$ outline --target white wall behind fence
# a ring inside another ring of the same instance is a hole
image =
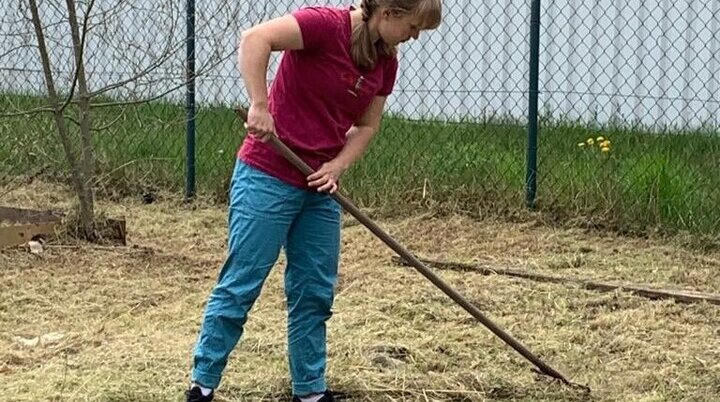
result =
[[[569,119],[605,123],[617,120],[654,126],[717,127],[720,121],[720,55],[720,0],[701,1],[639,0],[598,0],[589,4],[578,0],[559,0],[542,2],[540,65],[540,112]],[[401,71],[388,107],[391,112],[413,118],[432,117],[456,119],[501,116],[526,121],[527,107],[530,0],[444,0],[445,19],[438,30],[421,34],[420,40],[401,47]],[[120,82],[120,86],[108,90],[107,95],[127,99],[161,98],[176,102],[184,101],[185,29],[185,2],[97,0],[90,21],[94,26],[88,38],[86,54],[91,87],[95,90]],[[285,13],[301,5],[322,4],[350,6],[349,0],[309,1],[268,1],[206,0],[197,2],[197,67],[201,74],[197,81],[198,104],[236,104],[246,102],[243,84],[236,69],[235,46],[240,32],[251,25]],[[46,92],[28,9],[17,0],[9,0],[0,7],[0,92]],[[72,49],[64,16],[47,2],[40,2],[58,87],[67,89],[72,70]],[[271,79],[279,57],[272,57]]]

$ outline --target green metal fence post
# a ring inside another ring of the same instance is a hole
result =
[[[187,0],[186,7],[186,111],[187,115],[186,130],[186,184],[185,197],[186,201],[191,200],[195,194],[195,89],[195,0]]]
[[[528,137],[527,160],[526,187],[526,203],[529,208],[536,208],[537,178],[537,156],[538,122],[539,54],[540,18],[540,0],[532,0],[531,6],[530,29],[530,54],[529,79]]]

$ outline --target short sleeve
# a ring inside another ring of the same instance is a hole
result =
[[[320,7],[304,7],[292,13],[299,25],[303,41],[303,48],[309,50],[316,49],[322,46],[324,42],[327,42],[329,35],[333,35],[338,26],[331,9]]]
[[[378,93],[379,96],[387,96],[391,94],[393,90],[395,83],[397,74],[398,66],[398,61],[396,57],[394,57],[386,62],[384,66],[383,77],[383,82],[381,87]]]

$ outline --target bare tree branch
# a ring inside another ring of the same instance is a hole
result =
[[[107,86],[98,90],[94,91],[91,95],[92,97],[96,97],[102,94],[123,86],[131,82],[134,82],[154,71],[168,59],[173,52],[167,52],[165,55],[166,58],[162,58],[158,60],[154,63],[149,66],[139,73],[134,76]]]
[[[156,79],[146,79],[152,77],[157,77],[156,72],[184,46],[184,41],[173,44],[172,39],[174,35],[166,35],[167,40],[159,54],[150,65],[144,67],[132,76],[113,83],[89,93],[91,99],[126,86],[135,82],[137,88],[152,88],[166,80],[162,78]],[[83,24],[85,32],[82,36],[82,45],[79,51],[84,52],[87,33],[92,27],[101,25],[110,20],[111,14],[119,12],[129,3],[118,1],[109,8],[93,14],[91,9],[86,12]],[[145,96],[140,99],[95,103],[90,103],[91,108],[102,108],[135,105],[154,101],[162,98],[180,89],[187,84],[184,76],[181,81],[152,96]],[[206,63],[197,70],[196,77],[212,77],[207,73],[235,55],[235,49],[223,55],[216,51],[222,47],[220,35],[207,36],[209,40],[213,41],[216,54],[206,59]],[[55,108],[51,105],[18,112],[0,113],[0,117],[24,116],[39,113],[55,112]],[[62,111],[71,104],[80,104],[74,95],[76,89],[78,71],[73,71],[70,92],[61,106]],[[220,15],[213,13],[208,19],[222,24]],[[168,13],[171,23],[171,30],[174,30],[176,19],[172,13]],[[181,77],[168,76],[167,80],[175,81]],[[229,20],[223,24],[226,28],[233,23]],[[92,21],[96,16],[101,18],[99,22]],[[151,52],[144,51],[145,56],[151,56]],[[228,6],[237,10],[240,5]],[[142,7],[134,7],[133,10],[142,10]],[[79,121],[71,119],[75,123],[79,125]],[[86,58],[83,53],[81,59]],[[138,50],[144,50],[141,46]],[[110,126],[105,126],[103,130]]]
[[[88,89],[83,57],[87,25],[90,13],[94,4],[95,0],[91,0],[86,11],[81,31],[78,24],[75,0],[66,0],[67,9],[72,41],[74,45],[75,65],[75,76],[73,80],[70,93],[63,107],[67,106],[71,102],[76,83],[79,93],[78,111],[80,127],[80,135],[82,147],[81,152],[80,175],[83,180],[81,190],[78,194],[80,201],[80,215],[84,233],[86,238],[92,240],[96,238],[94,219],[94,198],[91,183],[94,171],[94,157],[91,128],[92,124],[92,116],[90,108],[90,94]]]
[[[79,42],[79,50],[76,54],[76,61],[75,72],[74,72],[70,90],[66,100],[61,107],[61,111],[65,109],[70,103],[74,97],[74,93],[76,84],[80,79],[79,74],[81,69],[83,75],[82,79],[84,83],[85,80],[84,73],[84,50],[87,33],[85,29],[87,26],[89,20],[90,12],[95,0],[91,0],[89,7],[85,15],[83,23],[83,32]],[[71,25],[76,24],[76,20],[74,14],[74,7],[70,17]],[[68,10],[70,13],[70,0],[68,0]],[[73,31],[73,41],[75,44],[75,34]]]
[[[71,143],[69,131],[63,116],[50,66],[51,66],[37,5],[36,0],[28,0],[32,15],[32,20],[35,30],[38,42],[38,50],[39,50],[47,88],[59,136],[69,164],[71,168],[72,181],[78,194],[82,189],[82,180],[78,173],[79,171],[79,164]]]
[[[91,127],[91,131],[95,132],[99,132],[107,130],[120,120],[125,115],[121,113],[114,119],[109,123],[103,126],[99,127]],[[78,126],[80,126],[80,122],[77,120],[71,117],[67,117],[65,118]]]
[[[10,49],[4,53],[0,54],[0,58],[1,58],[5,57],[14,52],[21,49],[28,48],[30,48],[37,47],[32,45],[26,44],[22,45],[20,45]]]
[[[134,105],[151,102],[164,97],[169,94],[187,85],[188,80],[184,79],[183,81],[165,91],[151,97],[139,99],[139,100],[113,102],[93,103],[90,105],[94,108],[101,108],[128,105]],[[14,117],[23,116],[46,112],[52,112],[56,110],[51,106],[45,106],[12,113],[0,113],[0,117]],[[213,69],[223,62],[234,56],[235,52],[234,50],[211,64],[207,65],[197,71],[196,78],[203,76],[205,72]],[[122,86],[112,87],[108,86],[92,93],[90,97],[96,97],[104,93]],[[135,76],[135,81],[148,74],[149,72]],[[149,81],[147,85],[162,81],[159,80],[155,81]],[[134,80],[124,80],[126,85]],[[77,104],[77,101],[71,101],[70,104]]]
[[[88,26],[87,31],[88,32],[99,26],[105,25],[111,18],[113,16],[117,15],[118,11],[122,6],[131,4],[130,2],[122,1],[118,1],[114,6],[97,14],[97,15],[101,17],[99,21]]]

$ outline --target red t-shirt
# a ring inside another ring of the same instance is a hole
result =
[[[350,10],[328,7],[305,7],[293,13],[299,25],[305,49],[285,51],[270,89],[268,102],[269,110],[274,119],[276,131],[279,138],[312,168],[316,170],[324,163],[336,157],[345,144],[347,131],[362,115],[376,96],[388,96],[394,87],[398,63],[396,58],[381,57],[372,71],[362,71],[355,65],[350,54],[351,40]],[[268,143],[263,143],[248,134],[238,153],[238,157],[248,164],[294,186],[308,189],[306,177]]]

